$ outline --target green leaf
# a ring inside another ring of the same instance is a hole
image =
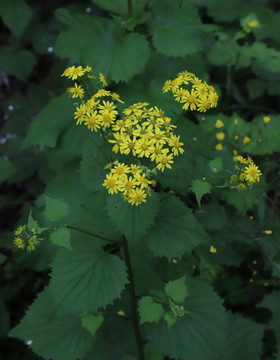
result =
[[[168,296],[174,301],[178,303],[180,303],[184,302],[188,294],[188,290],[186,284],[186,280],[185,276],[184,276],[180,278],[172,281],[169,281],[165,286],[165,292],[167,296]]]
[[[38,227],[38,223],[37,221],[33,219],[31,210],[29,213],[27,225],[28,230],[32,231],[37,229]]]
[[[146,342],[144,349],[145,359],[154,360],[163,360],[163,355],[155,348],[151,342]]]
[[[155,225],[151,227],[143,239],[147,247],[157,256],[164,256],[169,259],[176,258],[180,258],[183,254],[191,252],[196,246],[209,240],[207,235],[199,223],[193,215],[191,210],[178,199],[173,196],[162,198],[158,215],[155,219]]]
[[[183,360],[210,360],[225,359],[225,317],[221,299],[216,295],[211,287],[197,278],[188,278],[187,283],[189,291],[189,295],[185,301],[184,306],[186,313],[183,317],[177,317],[175,322],[172,326],[168,326],[167,321],[163,319],[156,323],[152,323],[144,326],[147,337],[150,340],[161,350],[163,354],[172,358]]]
[[[62,200],[60,199],[53,199],[45,195],[44,196],[46,204],[44,214],[47,219],[48,220],[52,222],[59,222],[65,218],[68,215],[69,209],[68,205]]]
[[[59,96],[52,98],[49,103],[36,117],[29,128],[27,136],[23,142],[23,148],[35,145],[54,147],[56,146],[58,139],[62,131],[70,125],[70,127],[72,123],[74,127],[73,112],[73,104],[71,100],[66,93]]]
[[[269,327],[274,330],[277,339],[280,344],[280,322],[279,311],[280,295],[280,291],[275,290],[271,293],[266,295],[264,299],[258,305],[258,307],[263,307],[267,308],[272,312],[273,316],[269,324]],[[280,346],[279,349],[280,351]]]
[[[164,314],[164,319],[167,323],[168,329],[174,324],[175,324],[175,323],[177,319],[173,313],[169,312],[168,312]]]
[[[0,254],[0,264],[3,264],[7,258],[7,256],[1,253]]]
[[[127,82],[135,75],[143,71],[150,56],[150,52],[149,45],[144,35],[137,33],[128,33],[121,27],[119,23],[115,23],[110,20],[99,18],[94,30],[87,38],[87,40],[82,50],[82,62],[86,64],[94,64],[95,71],[105,73],[109,78],[116,82],[122,81]]]
[[[33,69],[36,64],[36,58],[32,52],[27,50],[14,50],[11,46],[11,48],[7,47],[1,54],[0,61],[0,67],[10,75],[12,75],[23,81],[25,81]]]
[[[88,331],[81,326],[81,321],[80,316],[75,313],[68,313],[59,314],[57,311],[57,305],[54,300],[49,289],[44,290],[34,302],[21,321],[9,334],[9,336],[19,338],[29,345],[34,352],[45,359],[64,360],[74,360],[84,358],[92,345],[92,338]]]
[[[220,157],[218,157],[214,159],[210,161],[209,160],[208,166],[209,164],[209,167],[213,173],[216,173],[222,171],[224,167],[223,164],[223,159]]]
[[[50,235],[50,239],[53,244],[63,247],[71,251],[72,249],[72,248],[70,240],[70,230],[64,227],[61,227],[56,230],[53,231]]]
[[[101,315],[95,315],[87,314],[83,316],[81,320],[82,326],[90,332],[92,336],[94,336],[96,332],[102,324],[104,320],[104,317]]]
[[[127,277],[125,263],[116,256],[104,252],[100,247],[98,239],[96,245],[93,237],[83,236],[79,238],[73,238],[72,243],[73,252],[69,253],[66,249],[59,249],[58,253],[53,263],[51,288],[58,303],[58,309],[70,311],[94,311],[101,307],[104,307],[116,298],[120,297],[122,291],[127,283]]]
[[[196,7],[187,1],[176,1],[162,0],[154,3],[153,9],[154,19],[152,19],[151,27],[154,28],[153,35],[153,43],[157,50],[161,53],[168,56],[184,56],[197,53],[202,50],[205,33],[213,30],[216,26],[201,25],[201,21]]]
[[[209,51],[207,55],[207,57],[211,63],[217,66],[228,66],[233,65],[236,63],[238,54],[239,54],[240,48],[234,40],[229,38],[223,34],[221,34],[221,39],[217,40]]]
[[[202,196],[208,193],[210,193],[211,188],[211,184],[208,183],[208,182],[201,180],[195,180],[192,182],[191,189],[195,194],[199,206],[201,206],[201,200]]]
[[[31,10],[24,0],[0,0],[0,15],[4,23],[17,38],[19,39],[30,20],[32,16]]]
[[[86,139],[84,146],[83,154],[83,158],[81,162],[81,167],[80,171],[83,182],[89,190],[99,191],[100,190],[105,189],[102,185],[108,171],[103,168],[108,164],[106,163],[112,162],[112,155],[111,146],[103,140],[101,134],[94,134],[91,139]]]
[[[149,227],[154,224],[154,221],[159,209],[159,198],[158,194],[153,192],[151,196],[147,198],[147,202],[141,204],[137,206],[132,205],[127,202],[123,200],[119,194],[113,195],[108,195],[106,205],[107,211],[112,221],[117,229],[121,231],[129,240],[133,242],[139,239],[143,235],[144,235]]]
[[[1,182],[7,180],[16,172],[16,168],[14,164],[10,162],[10,161],[3,158],[0,158],[0,180]]]
[[[138,309],[140,317],[140,323],[142,324],[146,322],[155,322],[159,321],[162,317],[164,313],[164,309],[163,306],[158,303],[155,302],[153,298],[149,296],[144,296],[146,297],[142,297],[139,301]]]
[[[255,360],[261,358],[262,348],[262,340],[264,328],[264,325],[256,323],[237,314],[233,314],[229,313],[228,317],[227,346],[227,352],[228,356],[225,358],[228,360],[236,360],[237,358],[241,360]]]

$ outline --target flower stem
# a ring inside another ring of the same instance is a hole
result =
[[[123,235],[123,246],[124,258],[128,271],[128,278],[130,282],[129,288],[130,294],[131,309],[132,315],[132,321],[136,340],[139,354],[139,360],[145,360],[144,353],[143,342],[141,334],[140,327],[139,316],[137,310],[137,304],[135,286],[130,258],[128,245],[127,240]]]

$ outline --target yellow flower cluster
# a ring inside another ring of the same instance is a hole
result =
[[[235,173],[231,176],[230,181],[231,187],[237,189],[238,191],[242,191],[246,190],[248,186],[250,186],[255,183],[260,181],[260,177],[262,174],[259,168],[258,167],[250,157],[244,158],[244,157],[240,155],[236,155],[233,159],[236,163],[235,168]]]
[[[218,96],[213,86],[209,85],[197,77],[192,73],[187,71],[183,71],[178,73],[176,78],[172,80],[167,80],[163,87],[163,92],[171,91],[176,101],[177,101],[183,104],[182,108],[185,110],[195,110],[201,112],[205,112],[209,109],[217,106]]]
[[[133,164],[129,166],[123,163],[116,162],[114,166],[111,168],[110,173],[106,175],[106,178],[102,185],[107,189],[109,194],[123,193],[123,199],[133,205],[139,206],[138,205],[146,201],[147,196],[151,194],[151,190],[152,180],[149,180],[141,167]]]
[[[36,247],[39,243],[39,241],[36,232],[27,230],[26,225],[21,225],[16,229],[14,233],[15,237],[13,241],[15,246],[21,249],[29,251],[27,252],[33,251],[37,248]]]
[[[88,66],[84,68],[81,66],[76,66],[78,67],[72,66],[67,68],[66,68],[62,75],[60,76],[64,76],[72,80],[76,80],[76,79],[85,75],[85,73],[92,71],[92,68],[89,66]]]
[[[108,141],[114,145],[112,149],[115,153],[127,154],[131,153],[138,158],[147,158],[156,163],[156,168],[162,172],[167,168],[171,169],[171,164],[174,163],[173,158],[184,152],[183,144],[180,140],[180,136],[175,135],[171,130],[177,127],[171,124],[171,118],[167,117],[163,111],[156,107],[152,107],[148,108],[148,103],[137,102],[123,111],[125,117],[116,121],[112,126],[113,138]]]

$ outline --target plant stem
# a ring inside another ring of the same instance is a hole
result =
[[[143,342],[140,329],[139,316],[137,310],[137,305],[135,287],[132,268],[131,264],[127,240],[124,235],[123,238],[123,249],[125,262],[128,270],[128,278],[130,282],[129,291],[130,289],[130,300],[131,304],[132,320],[134,331],[138,349],[139,355],[139,360],[145,360],[144,355]]]
[[[132,0],[127,0],[128,14],[128,16],[126,17],[131,18],[133,14],[133,11]]]
[[[68,225],[65,224],[64,226],[69,229],[75,230],[86,234],[97,238],[105,241],[118,244],[118,242],[114,240],[98,235],[82,229],[78,228],[74,226]]]

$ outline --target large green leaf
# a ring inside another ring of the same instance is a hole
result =
[[[156,256],[164,256],[170,259],[180,257],[185,253],[189,253],[198,245],[208,241],[208,236],[203,229],[197,220],[193,215],[191,210],[178,199],[173,196],[169,196],[162,199],[159,213],[155,220],[155,224],[148,231],[143,240]]]
[[[82,325],[80,315],[69,313],[61,314],[57,314],[57,305],[54,300],[49,289],[47,289],[40,294],[27,312],[22,320],[8,335],[19,338],[29,345],[33,351],[47,360],[51,359],[54,360],[77,360],[77,358],[84,358],[91,346],[92,336]]]
[[[177,303],[181,303],[184,302],[188,294],[188,289],[186,285],[186,281],[185,276],[184,276],[180,278],[172,281],[169,281],[165,286],[165,292],[171,299]]]
[[[156,323],[152,323],[145,327],[147,338],[153,342],[154,346],[158,348],[166,355],[175,359],[186,360],[224,360],[225,330],[225,319],[222,301],[214,292],[211,287],[195,277],[194,279],[187,279],[187,284],[189,291],[189,295],[184,304],[186,312],[183,317],[178,317],[175,323],[169,327],[164,319]]]
[[[31,51],[23,49],[24,50],[15,50],[11,47],[7,47],[1,54],[0,61],[0,67],[10,75],[12,75],[23,81],[25,81],[33,69],[36,64],[36,57]]]
[[[59,227],[59,228],[53,231],[50,235],[50,239],[52,243],[59,246],[64,247],[67,249],[72,250],[72,248],[70,240],[70,230],[64,227]]]
[[[0,15],[4,23],[17,38],[21,36],[25,28],[29,22],[32,16],[31,10],[26,1],[22,0],[0,0]]]
[[[213,30],[214,26],[201,25],[201,21],[196,7],[191,4],[187,1],[180,1],[176,0],[171,2],[168,0],[156,1],[153,8],[153,13],[156,19],[152,19],[151,27],[154,28],[153,35],[153,43],[157,50],[167,56],[185,56],[199,52],[203,47],[204,33]]]
[[[273,329],[275,333],[277,339],[280,345],[280,320],[279,313],[280,295],[280,291],[275,290],[271,293],[266,295],[262,302],[258,304],[258,307],[264,307],[269,309],[272,313],[272,318],[270,322],[269,327]],[[279,345],[279,349],[280,351],[280,347]]]
[[[255,323],[249,319],[244,318],[237,314],[233,314],[229,313],[228,316],[227,348],[227,357],[224,359],[231,360],[255,360],[260,359],[262,348],[262,340],[264,328],[262,324]]]
[[[120,297],[122,291],[127,283],[127,277],[125,263],[116,256],[106,253],[100,247],[100,241],[89,236],[82,239],[73,236],[72,245],[72,253],[65,249],[60,249],[53,263],[51,289],[58,304],[58,309],[62,309],[68,311],[94,311],[101,307],[104,307],[116,298]]]
[[[39,113],[31,124],[26,138],[23,143],[24,148],[34,145],[39,145],[44,146],[55,147],[55,146],[60,135],[63,130],[72,124],[74,127],[73,112],[73,103],[66,93],[59,96],[54,98],[53,98],[45,108]]]
[[[138,240],[142,235],[146,233],[147,229],[153,224],[159,209],[159,197],[157,193],[152,193],[151,197],[148,197],[146,203],[143,203],[137,206],[132,205],[127,202],[123,200],[119,194],[115,195],[108,195],[106,205],[107,211],[112,221],[117,229],[121,231],[131,242]]]
[[[137,33],[131,33],[127,34],[123,28],[119,24],[103,18],[97,25],[94,30],[87,39],[82,50],[82,56],[81,58],[83,63],[93,65],[96,71],[104,72],[109,78],[117,82],[122,81],[128,82],[133,76],[143,71],[150,55],[149,45],[144,35]]]

